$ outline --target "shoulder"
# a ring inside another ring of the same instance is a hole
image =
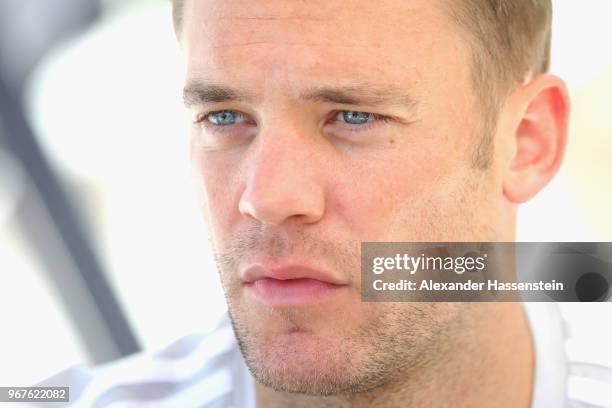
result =
[[[60,406],[71,407],[178,407],[222,407],[236,406],[237,398],[246,398],[250,385],[250,376],[245,366],[230,323],[226,316],[214,330],[206,333],[195,333],[184,337],[156,352],[145,352],[93,368],[89,368],[81,365],[70,368],[36,385],[39,386],[70,386],[70,402]]]
[[[537,408],[560,407],[583,408],[597,408],[612,407],[612,326],[607,323],[612,312],[610,303],[524,303],[533,337],[535,356],[535,381],[532,407]]]
[[[612,326],[609,319],[612,314],[612,303],[569,303],[560,305],[566,328],[566,338],[565,347],[567,359],[567,391],[570,402],[570,407],[612,407]]]

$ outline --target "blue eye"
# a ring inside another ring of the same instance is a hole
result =
[[[216,126],[229,126],[237,124],[243,122],[245,119],[244,115],[238,112],[230,110],[223,110],[209,113],[206,118],[210,123]]]
[[[345,122],[352,125],[362,125],[367,123],[376,118],[374,114],[366,112],[348,111],[343,111],[338,113],[337,119]]]

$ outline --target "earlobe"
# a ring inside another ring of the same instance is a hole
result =
[[[548,74],[544,74],[537,77],[521,87],[518,94],[520,110],[517,111],[518,119],[513,135],[514,154],[504,175],[503,186],[504,195],[510,202],[517,204],[527,201],[540,191],[553,177],[557,172],[563,160],[567,141],[569,116],[569,96],[565,83],[559,78]]]

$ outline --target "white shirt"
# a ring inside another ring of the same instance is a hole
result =
[[[254,395],[254,381],[244,362],[228,318],[226,315],[214,331],[185,336],[159,352],[143,353],[91,369],[79,365],[64,371],[37,385],[42,386],[70,386],[70,403],[39,404],[46,407],[129,408],[133,407],[180,408],[255,408]],[[573,342],[556,303],[524,303],[534,342],[534,350],[536,359],[532,408],[612,408],[612,352],[606,357],[590,348],[588,342]]]

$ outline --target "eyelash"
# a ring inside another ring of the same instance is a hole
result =
[[[356,132],[369,130],[380,122],[387,123],[393,119],[388,116],[377,114],[371,112],[361,111],[356,111],[340,110],[332,112],[331,120],[326,123],[331,123],[339,120],[335,119],[342,113],[347,112],[354,112],[367,113],[372,115],[372,120],[364,124],[359,125],[338,121],[343,124],[348,131],[352,132]]]
[[[230,112],[234,112],[241,116],[247,119],[247,115],[241,112],[236,110],[226,109],[220,109],[222,110],[217,110],[205,112],[196,115],[195,119],[193,121],[194,124],[205,124],[205,122],[209,122],[211,126],[218,127],[224,127],[219,125],[215,125],[211,123],[207,120],[208,117],[213,114],[218,113],[229,111]]]
[[[372,114],[372,120],[364,124],[359,125],[342,122],[350,132],[355,132],[368,130],[379,122],[386,123],[390,122],[393,119],[389,116],[382,115],[364,111],[357,111],[339,110],[331,112],[328,120],[325,123],[326,125],[335,122],[339,114],[346,112],[358,112]],[[227,111],[232,111],[244,117],[247,116],[243,113],[235,110],[227,109],[217,110],[205,112],[197,115],[194,121],[194,124],[211,127],[218,131],[225,126],[215,125],[211,123],[206,119],[212,114]],[[227,126],[225,127],[229,128],[232,126]]]

